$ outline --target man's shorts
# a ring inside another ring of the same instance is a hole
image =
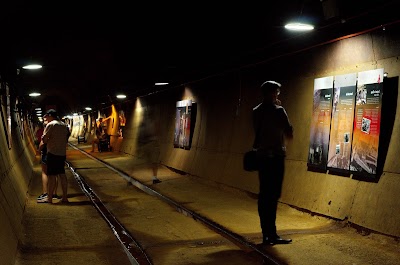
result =
[[[47,164],[47,149],[48,148],[44,147],[41,152],[41,163],[45,165]]]
[[[66,156],[60,156],[49,153],[47,153],[47,176],[52,175],[65,174],[65,164]]]
[[[157,141],[151,141],[146,143],[141,146],[139,152],[139,156],[144,159],[145,159],[146,162],[151,163],[159,163],[160,149],[160,147]]]

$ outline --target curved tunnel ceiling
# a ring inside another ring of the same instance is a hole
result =
[[[130,95],[154,90],[154,82],[168,80],[172,86],[181,84],[229,69],[260,61],[283,52],[294,50],[330,39],[360,31],[376,25],[392,22],[398,20],[399,1],[387,1],[358,0],[349,2],[338,0],[313,0],[297,1],[283,0],[273,4],[269,2],[259,6],[247,4],[210,5],[206,3],[174,6],[170,4],[149,6],[142,5],[113,3],[46,4],[29,1],[20,1],[6,4],[4,15],[0,17],[0,22],[3,26],[1,50],[1,73],[3,78],[10,80],[18,86],[18,93],[26,93],[30,90],[39,90],[47,100],[59,97],[65,102],[65,108],[72,111],[95,105],[120,92]],[[288,33],[282,27],[292,16],[304,16],[309,15],[317,26],[315,31],[307,35]],[[15,70],[28,58],[39,60],[43,65],[42,71],[33,72],[22,71],[19,76],[14,76]]]

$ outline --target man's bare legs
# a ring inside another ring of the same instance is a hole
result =
[[[92,148],[91,152],[94,152],[95,146],[96,143],[98,146],[99,141],[100,140],[96,138],[96,140],[95,138],[92,142]]]
[[[153,179],[153,184],[159,183],[161,182],[158,178],[157,176],[158,172],[158,163],[152,163],[152,170],[153,174],[152,181]]]
[[[56,179],[57,175],[48,175],[48,187],[49,191],[54,190],[55,186]],[[49,193],[48,194],[47,201],[48,203],[52,203],[53,193],[51,192]]]
[[[60,178],[62,189],[62,194],[63,192],[62,198],[62,202],[68,202],[67,192],[68,182],[67,184],[67,179],[65,174],[58,174],[60,175],[49,175],[48,178],[48,190],[51,191],[55,191],[56,187],[57,180],[57,176]],[[53,196],[53,192],[50,192],[48,195],[48,203],[52,203]]]
[[[58,197],[57,192],[59,179],[60,178],[56,177],[55,182],[55,186],[52,194],[55,195],[57,195]]]
[[[46,173],[47,171],[47,165],[43,164],[42,165],[42,174],[41,172],[42,180],[42,194],[47,194],[48,192],[48,178]]]
[[[60,174],[59,177],[61,182],[62,190],[62,202],[70,202],[68,201],[67,188],[68,190],[68,185],[67,178],[65,174]]]
[[[50,193],[47,191],[51,190],[48,185],[48,177],[46,173],[47,171],[47,166],[46,164],[42,164],[42,194],[46,194]],[[52,193],[53,195],[57,195],[58,182],[58,178],[56,176],[55,180],[55,184],[54,189]]]
[[[54,189],[52,191],[49,187],[49,183],[47,173],[46,175],[47,170],[47,166],[46,164],[42,164],[41,166],[42,170],[41,174],[42,186],[42,193],[39,197],[38,195],[37,202],[39,203],[48,202],[48,194],[51,193],[52,195],[52,197],[56,197],[58,200],[59,198],[57,194],[58,180],[57,176],[55,179]]]
[[[153,176],[157,177],[158,171],[158,164],[157,163],[153,163],[152,166]]]

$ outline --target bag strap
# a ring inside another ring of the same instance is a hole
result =
[[[259,123],[256,133],[255,138],[253,144],[253,150],[255,146],[258,141],[260,132],[261,131],[261,127],[265,119],[265,111],[263,108],[262,116],[263,114],[263,118],[261,123]]]

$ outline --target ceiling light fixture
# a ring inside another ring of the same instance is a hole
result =
[[[42,67],[42,65],[38,64],[29,64],[24,66],[21,68],[28,70],[32,70],[41,69]]]
[[[157,82],[156,81],[155,86],[160,86],[167,85],[170,83],[166,82]]]
[[[289,23],[285,25],[285,28],[289,30],[296,31],[310,31],[314,29],[314,26],[310,24],[301,23],[297,22],[293,23]]]
[[[126,98],[126,95],[120,94],[119,93],[116,97],[120,99],[122,99]]]
[[[86,108],[84,109],[89,111],[93,109],[89,107],[84,107]]]
[[[40,93],[34,92],[32,93],[30,93],[29,96],[32,97],[37,97],[41,95]]]

